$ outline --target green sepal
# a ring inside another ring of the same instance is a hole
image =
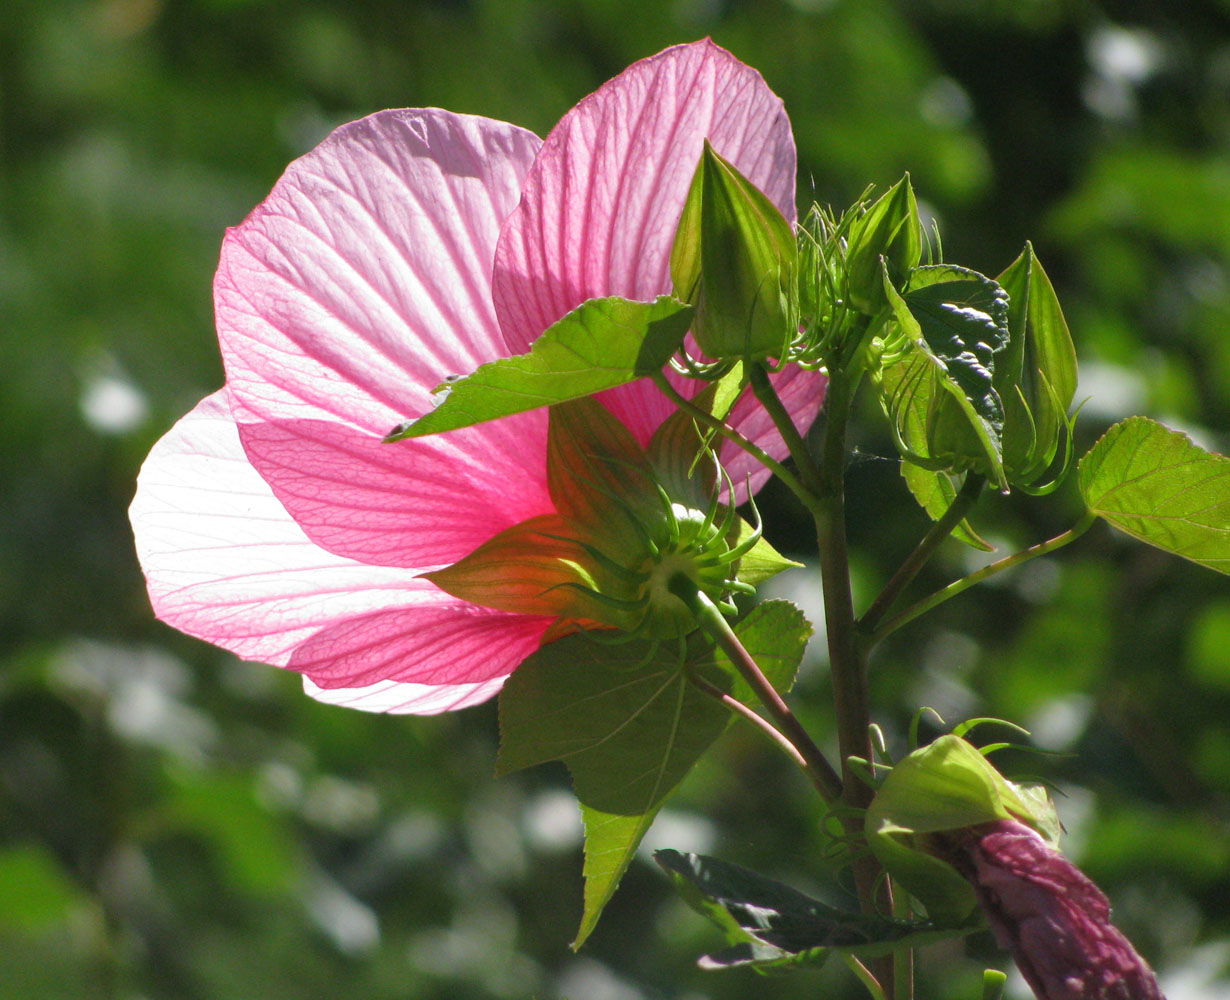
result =
[[[903,288],[906,280],[920,262],[922,249],[922,236],[915,196],[908,173],[878,199],[850,225],[846,258],[846,279],[848,299],[855,308],[869,316],[875,316],[886,303],[885,284],[882,275],[887,270],[889,284],[898,289]]]
[[[1008,318],[1009,336],[1008,346],[996,356],[993,383],[1004,405],[1003,456],[1005,470],[1010,484],[1032,488],[1054,463],[1062,440],[1070,431],[1067,415],[1076,391],[1077,363],[1074,345],[1054,288],[1028,242],[1022,253],[997,279],[1009,296]],[[1060,467],[1052,478],[1057,481],[1067,472],[1066,467]]]
[[[940,928],[926,922],[908,922],[841,910],[746,868],[709,857],[667,849],[656,851],[654,857],[684,900],[721,929],[730,947],[700,959],[700,966],[711,969],[751,966],[765,971],[784,967],[822,964],[833,950],[863,958],[881,957],[901,947],[912,947],[967,933],[968,929]]]
[[[441,398],[435,410],[397,426],[383,440],[390,442],[452,430],[586,396],[659,372],[680,347],[692,319],[692,307],[666,295],[648,303],[615,297],[587,300],[547,329],[525,354],[486,363],[472,373],[442,384],[433,391]]]
[[[1200,448],[1188,436],[1144,417],[1133,417],[1111,427],[1079,462],[1079,489],[1089,511],[1141,541],[1223,573],[1230,573],[1230,458]]]
[[[926,909],[929,918],[940,927],[966,926],[973,917],[977,902],[971,885],[955,868],[926,851],[926,835],[961,829],[999,820],[1016,819],[1031,825],[1053,845],[1059,826],[1048,797],[1023,789],[1004,778],[973,745],[955,735],[946,735],[911,753],[894,766],[882,783],[866,813],[865,828],[869,845],[890,875],[899,880]]]
[[[774,204],[732,165],[717,154],[707,140],[687,196],[671,252],[670,267],[676,295],[697,307],[692,332],[701,351],[711,359],[761,359],[781,356],[797,332],[799,320],[796,280],[797,248],[794,230]]]
[[[586,824],[584,914],[574,947],[579,947],[590,933],[635,854],[636,848],[665,799],[732,719],[730,711],[687,679],[692,671],[713,686],[750,705],[755,699],[723,652],[697,632],[685,642],[660,643],[637,639],[613,645],[602,642],[603,635],[574,634],[542,647],[518,667],[499,695],[501,743],[496,766],[498,775],[551,760],[562,760],[570,770]],[[800,611],[786,601],[772,601],[758,606],[733,628],[777,691],[785,693],[791,686],[812,628]]]

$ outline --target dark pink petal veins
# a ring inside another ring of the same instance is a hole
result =
[[[507,614],[454,601],[451,605],[413,607],[379,612],[332,626],[302,645],[290,660],[289,667],[303,673],[322,689],[359,688],[384,681],[439,687],[479,684],[503,679],[537,649],[552,618]]]
[[[588,298],[615,295],[647,300],[670,291],[669,256],[685,196],[706,138],[776,203],[788,218],[794,219],[795,149],[789,123],[780,99],[768,88],[760,75],[708,40],[675,47],[637,63],[580,102],[549,134],[525,182],[523,197],[501,233],[496,255],[494,294],[500,325],[510,353],[523,353],[542,330]]]
[[[218,330],[236,418],[240,421],[336,420],[373,435],[385,435],[398,421],[429,409],[431,389],[451,374],[463,374],[506,353],[491,302],[490,275],[499,228],[517,201],[524,176],[540,143],[536,136],[512,125],[435,110],[386,111],[341,127],[313,151],[291,164],[268,198],[225,238],[214,288]]]

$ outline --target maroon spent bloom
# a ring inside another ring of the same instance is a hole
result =
[[[1061,854],[1051,848],[1035,830],[1016,820],[999,820],[935,836],[944,858],[972,883],[981,907],[1001,944],[1011,950],[1015,962],[1039,1000],[1165,1000],[1152,971],[1124,935],[1110,923],[1110,902],[1097,886]]]

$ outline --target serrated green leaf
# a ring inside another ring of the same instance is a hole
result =
[[[573,635],[543,647],[518,667],[501,692],[499,704],[501,739],[496,772],[501,774],[550,760],[562,760],[571,771],[586,823],[584,912],[575,947],[589,935],[635,854],[636,848],[664,800],[731,720],[730,712],[688,680],[686,670],[694,670],[715,686],[738,697],[751,692],[739,690],[728,662],[699,634],[692,637],[682,656],[677,645],[634,640],[617,645],[600,644],[593,636]],[[811,629],[799,611],[787,602],[771,602],[755,609],[734,629],[771,681],[785,691],[792,681]]]
[[[823,962],[830,951],[836,950],[861,957],[878,957],[904,945],[914,946],[949,937],[962,936],[973,928],[940,928],[925,922],[907,922],[840,910],[777,881],[740,866],[709,857],[670,850],[656,851],[655,858],[686,902],[721,928],[732,948],[701,959],[702,966],[710,968],[750,965],[765,968]]]
[[[1187,436],[1144,417],[1133,417],[1111,427],[1078,464],[1080,492],[1089,510],[1135,538],[1223,573],[1230,573],[1230,458],[1201,449]]]
[[[933,521],[939,520],[946,512],[957,495],[957,487],[947,472],[925,469],[914,463],[902,460],[900,469],[901,474],[914,498]],[[984,551],[994,551],[994,547],[974,531],[968,520],[964,518],[952,532],[953,537],[974,548]]]
[[[437,388],[442,400],[433,411],[396,427],[384,440],[391,442],[447,431],[586,396],[627,383],[660,370],[679,347],[691,321],[693,308],[666,295],[650,303],[613,297],[586,301],[551,326],[534,342],[529,353],[488,363],[466,376]]]

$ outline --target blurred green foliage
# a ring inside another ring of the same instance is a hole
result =
[[[433,0],[7,0],[0,22],[0,798],[0,995],[29,999],[230,1000],[339,997],[612,1000],[855,997],[853,979],[839,967],[770,983],[744,973],[702,974],[692,960],[718,943],[648,864],[634,864],[593,939],[575,956],[566,949],[580,915],[580,836],[562,768],[491,779],[497,735],[493,705],[429,719],[371,717],[310,702],[293,676],[240,662],[152,621],[124,516],[141,458],[172,421],[221,382],[209,290],[221,235],[263,197],[286,163],[343,121],[386,106],[434,105],[515,121],[543,133],[575,101],[638,57],[707,33],[758,68],[787,103],[800,149],[800,196],[845,206],[871,181],[883,188],[908,170],[953,259],[995,274],[1032,238],[1064,302],[1082,364],[1080,447],[1126,412],[1147,412],[1225,452],[1230,416],[1230,13],[1226,0],[1157,4],[1119,0]],[[997,713],[1032,726],[1039,744],[1073,756],[998,758],[1009,773],[1042,775],[1059,787],[1070,852],[1111,895],[1119,923],[1159,968],[1171,999],[1230,997],[1230,602],[1224,577],[1125,541],[1102,525],[1060,556],[965,595],[889,639],[872,666],[876,714],[899,752],[914,707],[930,703],[948,718]],[[667,808],[652,844],[710,851],[835,899],[844,888],[825,866],[823,822],[806,784],[744,727],[735,726]],[[859,594],[871,598],[926,525],[902,485],[886,438],[866,430],[850,473]],[[984,502],[974,526],[1008,551],[1065,530],[1080,512],[1070,486],[1046,506],[1015,496]],[[921,996],[978,997],[983,962],[1001,961],[988,937],[920,962]],[[762,507],[777,547],[792,554],[809,548],[806,524],[783,491],[770,489]],[[814,651],[797,689],[801,715],[820,734],[828,732],[826,665]],[[916,585],[921,595],[971,567],[980,556],[952,542]],[[800,571],[786,590],[815,607],[816,578]]]

